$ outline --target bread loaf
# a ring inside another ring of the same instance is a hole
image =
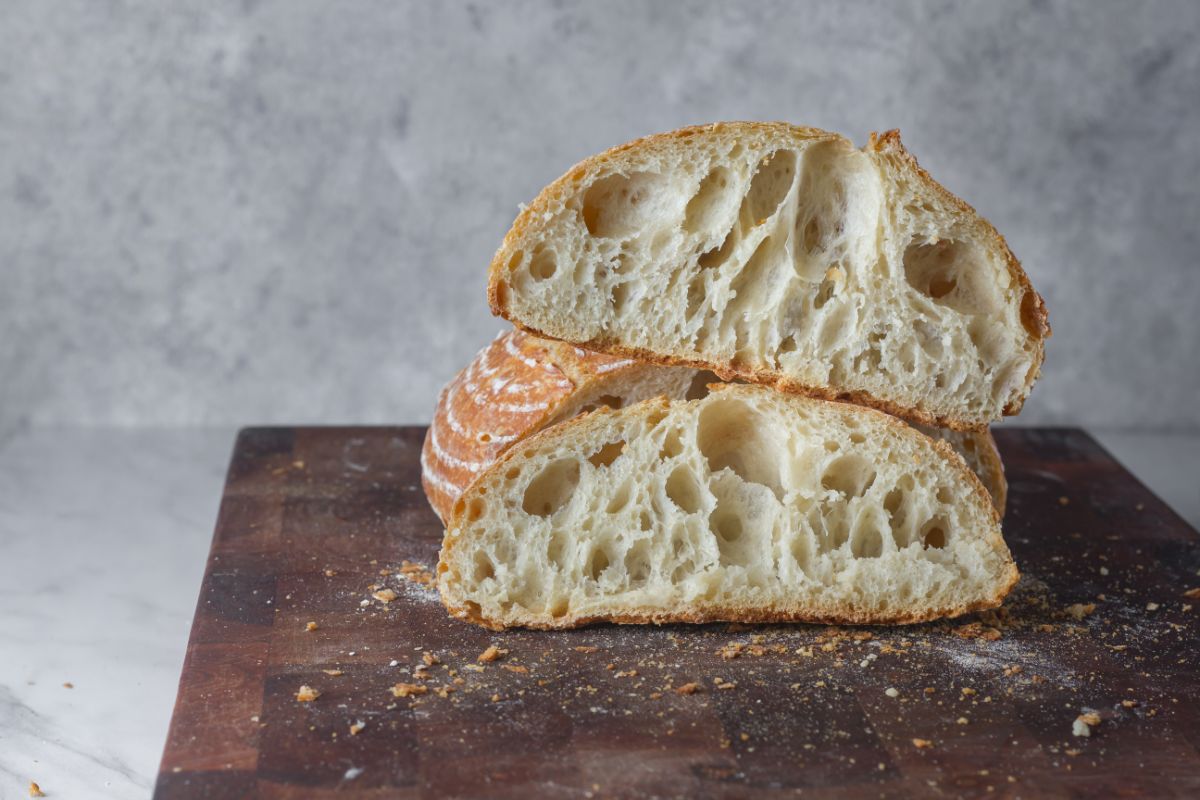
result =
[[[873,137],[861,151],[837,134],[780,123],[723,123],[643,138],[588,159],[551,184],[519,215],[493,260],[488,277],[492,309],[526,330],[593,350],[671,365],[689,365],[794,392],[867,404],[927,425],[978,430],[1004,415],[1017,414],[1039,373],[1049,329],[1043,302],[999,233],[970,207],[935,182],[903,147],[896,131]]]
[[[508,448],[547,426],[601,406],[619,409],[656,395],[672,399],[697,399],[707,394],[707,385],[720,380],[710,372],[680,367],[662,367],[598,354],[559,342],[541,339],[514,330],[498,335],[441,393],[422,451],[422,482],[429,502],[441,519],[447,521],[454,503],[470,483]],[[945,439],[978,475],[1002,515],[1007,491],[1001,461],[990,432],[960,432],[924,427],[923,433]]]
[[[732,384],[693,401],[650,400],[619,410],[601,409],[543,430],[500,456],[459,498],[450,517],[437,568],[440,594],[451,614],[490,627],[567,628],[591,622],[816,621],[834,623],[909,623],[998,605],[1018,576],[1000,533],[997,516],[981,483],[949,447],[878,411]]]

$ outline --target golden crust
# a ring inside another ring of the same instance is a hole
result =
[[[452,506],[465,489],[512,444],[553,420],[561,405],[596,378],[638,366],[634,362],[509,330],[496,338],[442,390],[422,450],[422,484],[430,504],[443,521],[448,520]]]
[[[488,300],[492,312],[531,334],[553,339],[549,333],[530,326],[515,317],[509,307],[508,286],[504,278],[514,254],[524,247],[527,229],[548,210],[565,201],[587,179],[615,162],[619,165],[626,152],[672,144],[699,135],[744,137],[760,135],[779,139],[849,141],[839,134],[782,122],[726,122],[685,128],[640,138],[584,160],[545,188],[517,217],[492,260],[488,272]],[[956,430],[985,430],[986,423],[938,414],[875,397],[864,391],[836,391],[827,386],[812,386],[793,380],[775,370],[750,368],[731,363],[717,363],[701,359],[689,359],[623,346],[612,338],[598,337],[577,344],[588,349],[670,366],[688,366],[711,370],[726,379],[734,378],[820,399],[845,401],[869,406],[917,423]],[[1026,390],[1020,398],[1007,404],[1002,411],[1007,417],[1018,414],[1041,369],[1044,358],[1044,339],[1052,335],[1043,298],[1034,290],[1024,270],[996,229],[969,205],[936,182],[902,145],[898,129],[872,135],[865,151],[894,159],[912,170],[919,180],[931,191],[961,213],[970,215],[985,235],[1002,254],[1010,273],[1024,292],[1020,307],[1022,323],[1037,351],[1024,382]]]
[[[691,611],[679,609],[653,609],[620,615],[565,616],[550,622],[531,620],[507,623],[484,617],[473,603],[459,603],[452,594],[448,554],[458,542],[464,508],[475,486],[471,485],[464,494],[464,503],[457,504],[448,521],[437,567],[438,588],[443,604],[452,616],[495,630],[517,627],[546,630],[570,629],[601,622],[621,624],[645,624],[729,622],[761,623],[792,622],[861,625],[886,624],[911,624],[998,607],[1019,579],[1019,571],[1009,555],[1004,580],[992,597],[973,602],[915,612],[883,613],[869,610],[808,607],[799,609],[753,608],[714,605]],[[971,488],[975,500],[987,509],[995,525],[987,544],[1009,554],[999,528],[1000,516],[986,488],[960,455],[947,442],[925,436],[934,448]],[[576,427],[593,424],[595,415],[617,413],[607,408],[600,408],[535,433],[523,442],[523,448],[513,448],[500,455],[487,472],[501,472],[524,451],[537,446],[545,438],[570,438]],[[839,410],[872,415],[880,422],[920,436],[926,435],[896,418],[876,409],[817,399],[821,403],[838,406]],[[671,404],[665,397],[639,403],[639,413],[647,417],[665,410]],[[712,384],[712,391],[738,391],[731,384]]]

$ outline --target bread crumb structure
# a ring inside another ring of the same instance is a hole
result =
[[[752,386],[729,386],[698,401],[644,403],[623,411],[596,413],[552,428],[509,452],[462,496],[445,536],[439,567],[439,590],[452,614],[491,626],[570,627],[600,619],[619,621],[792,620],[863,622],[910,622],[997,605],[1016,579],[1016,570],[1000,535],[996,514],[981,485],[949,448],[882,414],[858,407],[791,396]],[[992,635],[983,625],[976,635]]]
[[[583,162],[550,186],[519,216],[491,264],[489,296],[494,311],[530,331],[617,355],[637,355],[666,364],[690,364],[780,387],[847,397],[923,422],[975,429],[1020,409],[1040,370],[1048,327],[1042,302],[1000,235],[972,209],[933,181],[904,149],[895,131],[873,139],[862,151],[837,134],[778,123],[725,123],[644,138]]]

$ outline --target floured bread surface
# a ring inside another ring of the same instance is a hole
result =
[[[519,331],[507,331],[499,335],[442,390],[421,452],[422,482],[428,500],[443,522],[449,519],[451,507],[470,483],[506,450],[545,427],[600,407],[619,409],[653,397],[695,400],[708,394],[708,385],[720,381],[714,373],[683,367],[664,367],[600,354],[560,342],[542,339]],[[947,440],[978,475],[1003,515],[1006,486],[1000,459],[989,432],[959,432],[923,427],[924,433]]]
[[[796,620],[853,623],[915,622],[997,605],[1018,577],[983,486],[948,447],[875,410],[733,385],[695,401],[650,400],[619,411],[602,410],[549,428],[509,451],[475,481],[454,506],[438,566],[440,592],[450,613],[488,626],[571,627],[597,620],[624,622]]]
[[[668,363],[686,363],[788,390],[855,400],[925,423],[967,430],[1019,411],[1040,370],[1047,327],[1044,305],[1004,241],[988,223],[923,172],[892,131],[859,150],[837,134],[779,123],[724,123],[641,139],[583,162],[542,192],[516,221],[491,265],[489,295],[493,310],[526,329],[594,349]]]

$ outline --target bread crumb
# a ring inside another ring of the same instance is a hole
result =
[[[319,627],[315,621],[308,621],[305,626],[305,630],[308,632],[316,631]]]
[[[362,731],[365,727],[365,723],[361,721],[357,721],[349,726],[349,733],[353,736],[355,736]]]
[[[395,600],[398,596],[395,591],[389,588],[383,588],[372,593],[372,596],[377,600],[386,604]]]
[[[527,667],[520,665],[516,665],[502,664],[502,668],[512,672],[520,674],[524,674],[528,673]]]
[[[1200,587],[1190,589],[1183,592],[1183,597],[1191,599],[1200,599]]]
[[[424,694],[428,691],[428,687],[424,685],[407,683],[398,683],[390,688],[394,696],[400,698]]]
[[[1148,602],[1145,607],[1147,611],[1155,611],[1159,609],[1160,605],[1155,602]]]
[[[1070,502],[1069,497],[1065,496],[1060,496],[1058,499],[1059,504],[1062,506],[1067,506]]]
[[[897,698],[900,694],[898,690],[894,687],[890,687],[885,690],[886,695],[891,698]]]
[[[46,796],[36,782],[31,781],[28,790],[29,797],[44,797]]]
[[[1099,569],[1099,574],[1102,576],[1109,576],[1109,571],[1107,567],[1101,566]]]
[[[749,734],[743,732],[739,734],[739,739],[744,742],[749,740]]]
[[[320,696],[321,692],[307,685],[302,685],[296,693],[296,700],[300,702],[310,702],[314,701]]]
[[[700,685],[694,682],[690,682],[675,688],[674,690],[677,694],[684,695],[690,695],[694,694],[700,690]]]
[[[965,725],[969,723],[968,718],[964,717],[960,717],[956,719],[956,724],[961,725]]]
[[[477,661],[483,663],[488,663],[496,661],[508,653],[508,649],[501,649],[494,645],[489,645],[484,651],[477,656]]]
[[[1094,712],[1086,712],[1081,714],[1078,718],[1088,725],[1093,727],[1099,725],[1101,721],[1100,716]]]
[[[737,682],[727,681],[722,678],[715,678],[714,683],[715,687],[720,690],[731,690],[737,688]]]
[[[500,697],[499,694],[492,694],[489,701],[495,703],[500,701]]]
[[[439,664],[440,660],[433,654],[429,651],[423,651],[422,658],[423,663],[427,666],[433,666]]]
[[[440,697],[447,698],[449,694],[457,690],[451,685],[443,685],[443,686],[435,688],[435,693]]]
[[[409,581],[423,585],[430,586],[434,583],[434,578],[431,572],[423,565],[404,560],[397,575]]]
[[[742,652],[745,646],[743,643],[734,642],[730,642],[719,649],[717,652],[724,660],[731,660],[737,658]]]
[[[62,684],[63,688],[71,689],[75,688],[73,683],[68,681]]]
[[[339,669],[323,669],[322,672],[327,675],[332,676],[339,676],[343,675],[343,671]]]
[[[1096,606],[1093,602],[1085,604],[1080,603],[1076,603],[1069,606],[1065,609],[1066,614],[1077,620],[1081,620],[1095,612]]]
[[[582,645],[574,647],[574,650],[578,652],[588,654],[597,652],[600,648],[596,646],[590,646]]]
[[[1074,720],[1072,727],[1072,735],[1076,737],[1090,737],[1091,730],[1088,724],[1081,717]]]
[[[619,671],[614,674],[615,678],[631,677],[635,677],[639,674],[636,669],[633,669],[625,671]]]
[[[323,574],[327,577],[332,577],[336,575],[337,574],[334,570],[330,569],[325,569]]]
[[[965,624],[954,629],[954,632],[960,637],[966,639],[982,639],[988,641],[995,641],[1003,637],[1001,633],[997,628],[986,626],[979,622],[973,622]]]
[[[913,738],[912,742],[915,747],[919,749],[928,749],[933,747],[933,742],[929,740],[920,738]]]
[[[977,690],[973,688],[969,687],[962,687],[961,694],[965,696],[974,696],[977,694]]]
[[[1004,677],[1010,677],[1022,673],[1023,669],[1020,665],[1011,665],[1004,668],[1003,673]]]
[[[1125,708],[1133,708],[1138,706],[1138,701],[1130,699],[1121,701],[1121,705]]]

